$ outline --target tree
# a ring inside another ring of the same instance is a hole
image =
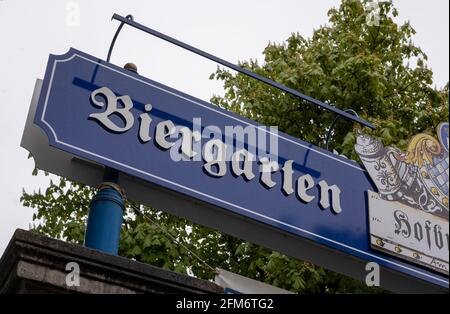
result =
[[[395,145],[404,150],[410,136],[420,132],[433,132],[434,126],[448,118],[448,84],[441,90],[432,87],[432,72],[426,65],[427,56],[410,41],[415,30],[407,23],[398,26],[394,21],[397,11],[391,2],[379,2],[379,25],[367,22],[369,1],[343,0],[339,8],[329,10],[329,24],[315,30],[313,36],[307,39],[295,32],[282,44],[270,43],[264,50],[265,61],[260,65],[256,60],[241,62],[241,66],[342,109],[353,109],[360,116],[374,123],[377,127],[376,131],[363,130],[381,139],[385,145]],[[308,263],[296,260],[258,246],[172,216],[168,214],[130,202],[127,206],[120,245],[120,255],[183,273],[189,273],[201,278],[210,279],[214,274],[209,266],[222,268],[297,292],[345,293],[360,292],[380,292],[379,289],[367,288],[364,284]],[[284,132],[323,147],[326,133],[335,116],[331,113],[320,109],[241,74],[234,74],[219,67],[210,77],[224,82],[225,96],[214,96],[211,101],[218,106],[235,112],[267,125],[275,125]],[[37,208],[32,229],[43,234],[81,244],[83,240],[88,206],[96,190],[61,178],[57,183],[51,181],[45,192],[22,193],[22,205]],[[360,127],[341,119],[334,129],[330,147],[353,159],[357,158],[353,150],[355,135]],[[145,212],[145,216],[138,214],[137,208]]]

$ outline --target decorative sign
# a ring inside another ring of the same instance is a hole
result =
[[[369,216],[372,248],[380,250],[425,266],[448,275],[449,271],[449,147],[448,135],[449,131],[449,123],[442,123],[437,128],[439,141],[427,134],[418,134],[411,140],[406,153],[401,153],[398,149],[390,147],[384,148],[380,141],[366,135],[359,135],[355,148],[378,189],[379,193],[369,192]]]
[[[50,145],[73,155],[107,166],[183,197],[246,221],[251,221],[297,238],[300,242],[320,248],[318,255],[332,252],[341,258],[344,254],[352,261],[376,262],[381,266],[431,283],[448,289],[448,279],[435,272],[372,249],[368,227],[367,192],[376,190],[365,169],[357,163],[235,114],[71,48],[67,54],[60,56],[50,56],[33,122],[45,131]],[[251,230],[236,235],[245,237]]]

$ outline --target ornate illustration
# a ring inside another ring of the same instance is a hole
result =
[[[449,215],[449,123],[441,123],[437,128],[438,140],[427,134],[419,134],[413,137],[405,153],[393,147],[383,147],[381,141],[364,134],[358,135],[355,149],[376,186],[382,199],[399,202],[443,218],[448,221]]]
[[[384,147],[380,141],[365,134],[358,134],[355,149],[379,192],[368,191],[368,212],[370,235],[370,243],[372,248],[431,269],[445,275],[449,275],[449,257],[448,250],[449,226],[448,222],[449,216],[449,123],[441,123],[437,128],[438,139],[426,134],[418,134],[413,137],[404,153],[394,147]]]

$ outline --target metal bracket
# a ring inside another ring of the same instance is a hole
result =
[[[122,22],[119,26],[114,36],[110,45],[110,46],[107,57],[106,61],[109,62],[110,62],[111,55],[117,38],[119,34],[125,23],[126,22]],[[133,21],[133,16],[130,14],[125,17],[125,19],[127,19]]]
[[[259,75],[253,72],[238,66],[222,59],[176,39],[136,22],[132,18],[130,14],[125,17],[115,14],[111,18],[121,22],[121,23],[114,37],[110,50],[111,51],[118,33],[124,24],[129,25],[142,31],[166,41],[215,62],[260,81],[285,92],[308,102],[326,110],[333,112],[338,115],[349,120],[356,122],[371,129],[375,129],[375,126],[360,117],[352,115],[329,104],[320,101],[274,81]],[[109,52],[108,57],[111,56]]]
[[[331,133],[334,129],[335,126],[337,122],[341,117],[342,116],[336,116],[331,125],[327,133],[325,143],[326,150],[329,150],[329,141],[331,137]],[[347,109],[343,111],[346,112],[347,112],[352,114],[357,117],[358,117],[358,114],[352,109]]]

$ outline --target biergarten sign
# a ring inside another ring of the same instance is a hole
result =
[[[44,79],[38,90],[38,96],[30,123],[44,130],[49,146],[58,149],[47,156],[55,156],[60,152],[95,164],[113,168],[130,177],[139,191],[146,191],[148,185],[161,189],[180,200],[178,212],[182,217],[194,217],[186,203],[205,209],[203,223],[221,230],[219,217],[223,217],[224,230],[266,246],[286,252],[292,256],[305,258],[326,266],[334,264],[327,256],[336,256],[336,263],[334,270],[352,274],[348,268],[352,263],[375,262],[393,274],[448,289],[448,243],[448,123],[440,127],[440,140],[431,143],[439,146],[439,153],[417,139],[415,149],[420,152],[415,159],[406,154],[382,147],[376,140],[361,134],[355,148],[361,158],[363,165],[243,117],[77,50],[72,48],[64,55],[50,55]],[[150,206],[162,201],[144,193],[134,193],[137,201],[144,197]],[[72,171],[70,176],[91,184],[90,173],[82,174]],[[63,175],[66,171],[48,163],[47,169]],[[224,226],[237,220],[249,228]],[[422,186],[426,192],[427,204],[415,186]],[[279,236],[276,243],[268,238],[269,233]],[[36,136],[26,131],[24,137]],[[389,177],[379,178],[388,171]],[[254,230],[263,230],[267,235],[259,233]],[[305,251],[304,247],[311,247],[311,252]],[[390,185],[402,186],[396,190]],[[444,178],[437,175],[436,168]]]

